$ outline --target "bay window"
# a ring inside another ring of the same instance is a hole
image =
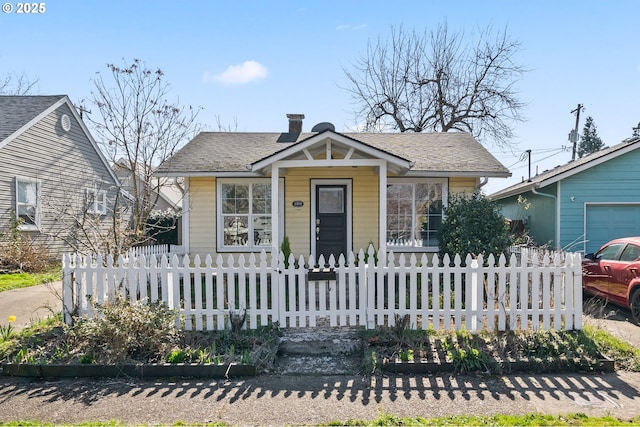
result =
[[[390,179],[387,188],[387,246],[391,248],[424,248],[430,250],[435,250],[439,247],[437,235],[442,223],[444,203],[447,191],[446,180],[414,180]]]

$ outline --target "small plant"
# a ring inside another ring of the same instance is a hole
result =
[[[285,268],[289,268],[289,257],[292,252],[291,251],[290,242],[288,236],[284,236],[280,248],[280,250],[284,256],[284,262]]]
[[[13,328],[11,324],[12,323],[16,321],[16,316],[12,315],[10,315],[9,317],[8,315],[8,320],[9,324],[5,326],[1,325],[0,326],[0,338],[2,341],[6,341],[10,339],[13,334]]]
[[[83,364],[92,364],[96,363],[96,360],[94,355],[89,353],[85,354],[80,358],[80,363]]]
[[[187,353],[185,350],[179,349],[175,349],[177,350],[174,350],[167,356],[166,361],[169,363],[184,363],[186,358],[187,358]]]
[[[400,350],[399,355],[400,360],[404,362],[413,362],[414,360],[414,350],[410,349],[402,349],[404,350]]]

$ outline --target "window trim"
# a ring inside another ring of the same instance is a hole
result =
[[[93,195],[93,203],[88,206],[87,213],[101,215],[105,215],[107,212],[107,192],[104,190],[100,190],[93,188],[87,188],[85,194],[88,202],[90,195]]]
[[[222,184],[252,185],[259,184],[267,184],[271,185],[271,178],[218,178],[216,181],[216,205],[215,209],[216,221],[216,252],[221,253],[242,253],[255,252],[264,250],[269,252],[273,243],[262,245],[230,246],[224,244],[224,218],[222,212]],[[284,213],[284,179],[280,177],[279,184],[279,212]],[[284,215],[280,215],[278,219],[273,219],[273,206],[270,213],[271,221],[279,220],[279,230],[284,231]],[[249,213],[249,216],[264,216],[266,215]],[[250,230],[252,230],[253,225],[250,221]],[[249,205],[252,210],[252,201]]]
[[[20,183],[36,184],[36,200],[34,224],[20,224],[17,229],[24,231],[41,231],[42,204],[41,189],[42,183],[41,179],[19,176],[15,176],[15,216],[16,220],[19,220],[19,207],[24,205],[31,206],[29,203],[22,203],[18,200],[19,188],[18,189]]]
[[[442,219],[444,220],[445,216],[444,212],[448,206],[449,182],[447,178],[388,178],[387,185],[410,184],[413,186],[412,225],[412,229],[416,228],[413,222],[415,219],[415,184],[442,184]],[[387,252],[436,252],[439,250],[438,246],[426,246],[404,245],[392,245],[387,242]],[[389,228],[388,221],[384,238],[386,241]],[[385,212],[389,217],[389,211]]]

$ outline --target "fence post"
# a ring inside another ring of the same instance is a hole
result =
[[[73,301],[73,285],[74,277],[71,255],[66,254],[62,258],[62,279],[63,285],[62,289],[63,307],[63,319],[66,324],[71,325],[72,321]]]
[[[574,329],[578,330],[582,330],[583,297],[582,278],[582,262],[580,253],[574,253],[572,257],[573,265],[572,263],[573,275],[573,288],[574,302],[573,306],[574,314]]]

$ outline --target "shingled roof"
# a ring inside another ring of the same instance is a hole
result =
[[[0,142],[3,141],[46,110],[66,96],[62,95],[54,95],[52,96],[0,96]]]
[[[339,133],[331,131],[325,131],[328,137],[339,135],[355,140],[384,152],[413,162],[412,172],[417,172],[459,175],[503,177],[510,176],[510,172],[468,133]],[[223,132],[202,132],[157,169],[159,175],[209,175],[217,173],[247,172],[248,166],[314,136],[319,133],[245,133]]]
[[[568,177],[578,173],[633,150],[640,148],[640,137],[633,137],[625,140],[621,143],[601,150],[576,160],[546,171],[520,183],[511,186],[494,193],[489,196],[497,200],[523,193],[529,191],[533,188],[542,188]]]

